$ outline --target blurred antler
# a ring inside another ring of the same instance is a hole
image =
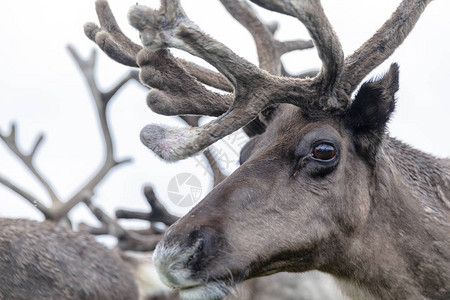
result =
[[[54,190],[48,182],[39,171],[35,168],[34,161],[35,154],[44,138],[44,134],[40,134],[36,140],[29,154],[25,154],[24,152],[20,150],[17,144],[16,128],[16,124],[11,124],[10,135],[4,135],[0,134],[0,137],[5,143],[8,147],[19,159],[38,180],[44,187],[49,195],[51,199],[54,204],[58,204],[61,202],[56,194]]]
[[[148,185],[144,187],[144,194],[150,206],[151,210],[149,213],[138,212],[134,211],[124,210],[120,210],[116,211],[116,217],[124,219],[136,219],[145,220],[151,222],[161,222],[168,226],[172,225],[173,223],[177,221],[179,217],[170,214],[157,198],[153,190],[152,186]]]
[[[274,33],[279,27],[275,24],[267,25],[260,21],[256,14],[249,4],[245,1],[225,0],[221,0],[221,2],[230,14],[250,32],[256,44],[259,62],[259,67],[274,75],[281,75],[281,62],[280,57],[284,54],[296,50],[302,50],[312,48],[314,46],[311,40],[302,40],[286,41],[280,42],[274,38]]]
[[[105,92],[100,91],[95,80],[94,71],[96,63],[96,55],[94,50],[88,59],[83,60],[72,46],[68,46],[69,51],[80,68],[87,82],[92,94],[96,105],[98,117],[100,121],[106,152],[105,160],[102,166],[82,188],[66,202],[61,201],[50,184],[40,173],[35,167],[33,162],[37,150],[43,139],[43,135],[39,136],[32,149],[29,154],[24,154],[19,148],[16,141],[16,128],[14,124],[8,136],[0,134],[0,138],[5,142],[8,147],[25,165],[46,189],[52,201],[51,207],[46,206],[33,195],[4,178],[0,177],[0,182],[20,195],[35,206],[40,211],[44,214],[45,218],[57,222],[64,218],[73,207],[85,199],[90,197],[94,194],[94,190],[98,184],[112,168],[123,163],[129,162],[129,159],[118,161],[114,158],[114,148],[110,131],[106,115],[107,105],[111,99],[121,87],[131,79],[138,79],[138,71],[131,71],[110,90]]]
[[[162,234],[142,234],[142,232],[138,232],[131,230],[126,230],[115,220],[110,217],[101,209],[93,204],[90,199],[87,198],[83,200],[86,205],[91,211],[97,219],[101,222],[102,226],[100,227],[95,227],[82,223],[79,225],[79,229],[94,235],[110,235],[116,237],[118,241],[118,248],[123,251],[129,250],[138,251],[153,251],[157,244],[162,239]]]

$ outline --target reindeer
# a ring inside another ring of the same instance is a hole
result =
[[[221,0],[230,13],[251,32],[257,45],[260,67],[255,66],[206,34],[187,17],[178,1],[163,0],[158,11],[138,4],[129,11],[129,21],[139,32],[143,48],[123,35],[103,1],[98,3],[101,28],[89,22],[84,31],[107,54],[120,63],[140,68],[140,81],[153,88],[147,99],[149,106],[156,112],[168,115],[194,114],[219,117],[200,127],[179,129],[150,124],[141,131],[141,141],[161,158],[173,161],[191,156],[239,128],[259,130],[241,151],[241,166],[213,190],[195,208],[169,228],[152,257],[163,282],[179,291],[183,299],[220,299],[229,293],[235,284],[247,279],[283,271],[300,272],[316,269],[333,275],[347,294],[358,299],[448,299],[450,295],[450,236],[449,232],[450,162],[416,150],[386,134],[386,124],[395,108],[395,94],[398,89],[399,66],[393,63],[383,76],[358,85],[370,72],[388,58],[405,39],[431,0],[404,0],[379,30],[350,56],[345,57],[338,39],[318,0],[251,0],[261,7],[297,18],[306,26],[322,61],[320,72],[310,78],[285,77],[279,57],[290,47],[274,39],[269,27],[259,21],[246,2]],[[167,51],[168,47],[179,48],[205,60],[218,70],[219,74],[175,58]],[[218,94],[206,89],[202,84],[213,86],[231,94]]]

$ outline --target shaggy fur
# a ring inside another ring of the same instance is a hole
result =
[[[117,253],[99,244],[87,233],[77,233],[49,222],[37,222],[28,220],[0,218],[0,300],[26,300],[69,299],[90,300],[119,299],[127,300],[138,299],[138,291],[133,273],[129,265],[125,263]]]

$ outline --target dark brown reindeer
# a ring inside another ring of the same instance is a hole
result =
[[[169,115],[188,114],[221,116],[206,125],[194,128],[178,129],[149,125],[140,133],[143,143],[166,160],[178,160],[194,154],[241,127],[259,128],[264,132],[253,137],[241,152],[241,167],[221,183],[187,215],[171,226],[153,256],[162,280],[168,285],[179,290],[184,299],[221,299],[240,281],[283,271],[298,272],[316,269],[332,274],[351,297],[359,299],[448,299],[450,295],[450,236],[449,232],[450,162],[418,151],[386,135],[386,124],[395,106],[395,94],[398,88],[398,66],[393,64],[383,77],[364,83],[352,98],[363,78],[391,55],[407,36],[430,1],[404,0],[381,28],[353,54],[345,58],[339,41],[324,13],[319,1],[257,0],[252,1],[265,8],[298,18],[309,31],[323,64],[318,75],[307,79],[280,77],[283,69],[278,57],[285,50],[273,37],[268,27],[259,22],[243,2],[221,0],[227,8],[252,34],[257,42],[261,68],[254,66],[202,32],[184,13],[178,1],[163,1],[158,11],[138,5],[129,12],[130,23],[139,30],[144,49],[133,43],[120,31],[104,1],[97,2],[101,29],[89,23],[84,30],[104,51],[118,62],[141,68],[140,81],[154,88],[148,98],[149,105],[157,112]],[[166,51],[166,47],[180,48],[206,60],[228,79],[229,84],[220,75],[174,58]],[[229,95],[216,94],[204,88],[200,82],[233,93]],[[244,8],[233,11],[233,4]]]

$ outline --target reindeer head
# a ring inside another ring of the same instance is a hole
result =
[[[241,150],[240,167],[207,195],[194,209],[169,229],[163,241],[158,246],[154,259],[164,282],[170,286],[181,289],[187,299],[197,299],[202,294],[208,300],[213,295],[225,295],[229,287],[242,280],[282,271],[299,272],[322,268],[339,254],[341,245],[353,236],[365,222],[369,212],[371,187],[370,182],[372,169],[377,157],[378,148],[383,141],[386,123],[394,107],[394,96],[398,83],[398,66],[392,65],[388,73],[381,79],[363,84],[350,108],[341,115],[318,112],[314,114],[305,114],[301,108],[288,104],[281,104],[272,112],[264,134],[254,136]]]
[[[106,53],[120,62],[141,68],[140,80],[152,88],[147,101],[153,110],[167,115],[188,114],[221,116],[203,126],[180,129],[149,125],[141,131],[141,141],[162,158],[173,161],[191,156],[238,129],[263,128],[241,150],[241,166],[218,186],[190,212],[170,227],[154,255],[154,261],[159,270],[161,278],[167,285],[180,289],[184,299],[218,299],[225,296],[235,283],[253,277],[284,271],[298,272],[314,269],[324,269],[343,252],[346,244],[364,223],[368,215],[371,190],[370,180],[385,134],[386,124],[395,106],[395,93],[398,88],[398,66],[393,64],[385,75],[362,85],[354,98],[350,97],[367,74],[393,53],[406,37],[429,1],[404,1],[380,30],[352,55],[345,58],[339,41],[324,13],[319,1],[278,1],[252,0],[262,7],[298,18],[308,30],[323,64],[316,77],[302,79],[281,76],[280,56],[287,51],[311,46],[306,42],[293,44],[276,42],[269,27],[259,21],[250,7],[242,1],[221,1],[234,17],[252,33],[257,45],[261,68],[256,67],[204,33],[186,16],[178,1],[165,0],[158,11],[139,5],[129,11],[130,24],[139,30],[144,49],[129,41],[118,28],[105,2],[96,3],[103,29],[89,23],[85,28],[87,35],[98,43]],[[223,76],[173,58],[163,47],[176,47],[202,58],[215,67]],[[204,88],[199,82],[233,92],[229,95],[219,95]]]

